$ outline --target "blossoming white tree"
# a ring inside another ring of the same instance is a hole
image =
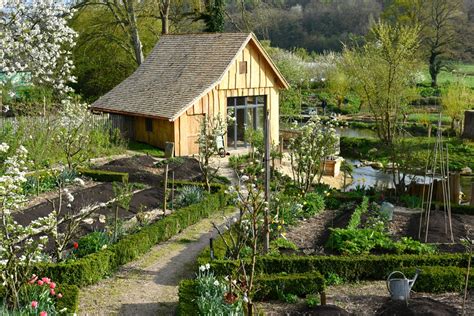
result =
[[[0,176],[0,219],[1,223],[0,228],[0,281],[5,290],[6,303],[10,306],[14,308],[18,307],[20,287],[24,284],[26,276],[31,275],[31,268],[33,263],[42,260],[42,251],[48,237],[43,237],[38,240],[34,240],[33,237],[39,234],[44,230],[50,229],[54,224],[54,214],[51,214],[47,217],[38,219],[25,226],[18,224],[13,217],[14,213],[20,211],[26,199],[23,193],[22,184],[26,181],[25,174],[26,170],[25,163],[27,152],[21,145],[14,156],[7,158],[5,162],[6,170],[3,176]],[[0,144],[0,151],[8,150],[8,144]]]
[[[74,67],[71,55],[71,51],[75,44],[76,32],[68,26],[68,21],[72,16],[73,10],[65,5],[65,1],[49,0],[3,0],[3,6],[0,5],[0,71],[5,72],[8,78],[20,72],[29,72],[33,84],[50,87],[61,95],[73,90],[67,86],[67,82],[74,82],[75,80],[71,73]]]
[[[292,128],[296,131],[297,136],[290,141],[289,150],[292,171],[295,182],[304,195],[306,194],[317,177],[319,183],[324,169],[324,159],[336,153],[337,146],[339,138],[331,122],[324,124],[317,115],[301,127],[296,125]]]

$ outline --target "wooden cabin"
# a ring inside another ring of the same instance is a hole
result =
[[[264,129],[265,114],[269,115],[269,129],[271,141],[277,145],[279,138],[279,90],[288,88],[288,84],[261,45],[254,34],[232,33],[205,33],[201,34],[163,35],[151,53],[132,75],[91,105],[93,110],[108,113],[115,121],[119,121],[120,128],[129,138],[163,148],[167,142],[174,142],[175,155],[184,156],[198,153],[197,141],[201,121],[205,115],[213,116],[221,114],[225,119],[230,115],[235,118],[229,125],[225,141],[228,149],[246,146],[244,134],[246,128]]]

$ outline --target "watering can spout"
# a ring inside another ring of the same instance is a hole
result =
[[[411,290],[417,278],[421,272],[421,270],[420,269],[416,269],[415,275],[413,279],[411,280],[409,280],[409,284],[410,290]]]

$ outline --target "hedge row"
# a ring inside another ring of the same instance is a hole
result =
[[[280,274],[260,275],[255,279],[256,287],[256,291],[254,297],[255,300],[266,300],[279,299],[281,293],[288,294],[292,294],[303,297],[309,294],[314,294],[323,292],[325,288],[325,279],[320,273],[315,271],[315,272],[296,274]]]
[[[258,274],[299,273],[304,273],[317,271],[326,276],[330,274],[336,274],[347,282],[362,280],[385,280],[390,272],[406,267],[429,266],[444,266],[467,267],[468,254],[436,254],[434,255],[374,255],[352,256],[279,256],[279,257],[267,256],[257,257],[256,268]],[[226,275],[238,268],[239,264],[236,260],[211,260],[211,265],[216,274],[221,275]],[[198,264],[206,263],[210,261],[202,255],[198,260]]]
[[[67,308],[68,315],[78,312],[79,298],[79,289],[77,286],[64,284],[65,285],[59,285],[57,292],[63,294],[62,298],[57,300],[56,310],[60,310],[64,308]]]
[[[284,274],[262,275],[255,278],[255,292],[254,299],[258,301],[263,300],[279,299],[281,293],[297,295],[303,297],[309,294],[314,294],[323,292],[325,288],[325,279],[320,273],[315,272],[300,274]],[[179,298],[179,302],[177,315],[181,315],[185,316],[197,314],[197,306],[194,299],[198,296],[195,280],[184,280],[180,282],[178,294]]]
[[[467,269],[463,268],[450,266],[447,267],[433,266],[423,267],[419,267],[421,271],[412,289],[417,292],[441,293],[448,292],[459,292],[464,291]],[[408,279],[412,279],[416,272],[416,268],[414,267],[400,269]],[[471,274],[469,279],[468,288],[470,289],[474,288],[474,277],[471,270]]]
[[[474,206],[466,205],[451,205],[451,209],[452,213],[468,215],[470,215],[474,216]]]
[[[71,262],[67,262],[56,264],[52,263],[40,264],[36,267],[35,273],[39,275],[46,275],[59,283],[76,285],[80,287],[93,284],[116,271],[118,267],[133,260],[146,252],[153,246],[159,243],[167,240],[178,233],[185,228],[196,223],[200,220],[209,216],[225,207],[226,200],[224,192],[222,190],[217,193],[210,195],[201,202],[178,210],[153,224],[143,228],[137,233],[126,236],[118,242],[104,250],[89,255]]]
[[[102,170],[79,168],[78,171],[82,176],[88,177],[94,180],[94,181],[103,182],[127,182],[129,177],[129,174],[124,172],[118,172]]]

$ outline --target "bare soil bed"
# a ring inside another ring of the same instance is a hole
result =
[[[129,210],[119,208],[119,218],[126,221],[132,218],[140,211],[146,212],[163,207],[163,191],[164,169],[155,167],[156,160],[148,156],[132,156],[111,161],[102,166],[97,166],[96,169],[122,172],[129,172],[129,183],[140,183],[148,186],[149,188],[139,191],[132,197]],[[75,199],[68,208],[64,195],[60,213],[76,214],[85,207],[108,202],[115,197],[112,183],[88,182],[85,188],[74,186],[68,188]],[[27,208],[13,216],[19,224],[27,225],[32,221],[49,215],[54,209],[59,207],[59,200],[57,192],[51,192],[37,204],[29,203]],[[179,161],[175,161],[169,164],[170,181],[173,173],[175,180],[200,181],[201,173],[198,161],[192,158],[185,158]],[[95,231],[104,229],[105,224],[95,220],[93,224],[83,223],[80,228],[79,236]],[[94,213],[96,217],[101,214],[111,218],[115,211],[115,207],[101,207]],[[60,231],[64,228],[60,226]]]

